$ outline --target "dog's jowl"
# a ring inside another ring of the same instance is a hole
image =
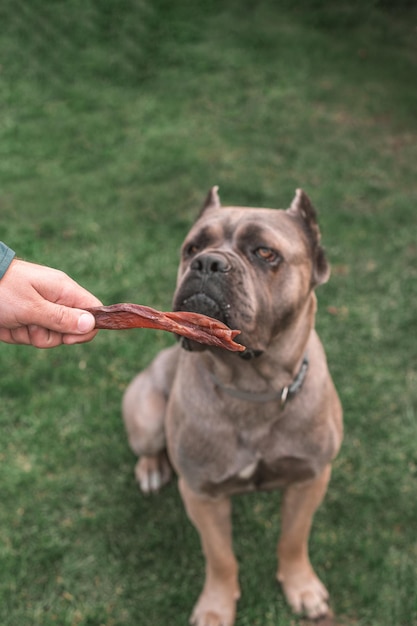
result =
[[[237,340],[245,346],[245,352],[232,353],[185,340],[159,353],[151,365],[130,383],[123,400],[123,414],[130,444],[139,459],[135,469],[137,478],[143,492],[156,491],[176,472],[187,513],[199,532],[206,563],[206,580],[190,621],[197,626],[232,626],[239,596],[238,566],[233,553],[230,496],[251,490],[283,489],[281,531],[278,546],[278,577],[288,602],[294,610],[315,618],[329,613],[328,593],[311,566],[308,554],[308,539],[314,513],[324,497],[330,476],[331,464],[340,447],[342,436],[342,409],[327,366],[325,352],[314,328],[316,309],[315,287],[329,279],[329,267],[321,245],[315,210],[304,192],[298,189],[289,210],[221,206],[216,186],[211,189],[197,220],[183,243],[173,309],[206,314],[242,331]]]

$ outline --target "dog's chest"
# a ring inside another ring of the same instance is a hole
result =
[[[281,488],[295,481],[305,480],[314,476],[316,469],[301,445],[288,440],[269,425],[265,423],[254,429],[247,430],[229,422],[223,422],[218,430],[211,421],[210,427],[205,423],[192,420],[178,432],[172,453],[180,471],[195,490],[210,495],[229,494],[249,491]]]
[[[258,459],[248,464],[235,474],[228,477],[224,477],[219,481],[212,481],[208,480],[201,485],[201,490],[209,495],[228,494],[239,493],[258,490],[266,490],[282,488],[294,482],[305,480],[314,476],[315,472],[312,465],[308,460],[301,457],[285,456],[277,459],[272,463],[267,463],[262,459]]]

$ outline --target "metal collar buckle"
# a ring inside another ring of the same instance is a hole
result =
[[[284,408],[287,402],[289,393],[289,386],[285,386],[282,390],[280,400],[280,404],[281,408]]]

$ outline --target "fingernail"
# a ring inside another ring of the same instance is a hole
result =
[[[81,333],[85,333],[89,332],[93,329],[95,325],[95,321],[94,316],[89,313],[82,313],[78,321],[78,331]]]

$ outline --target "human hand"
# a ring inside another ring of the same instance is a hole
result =
[[[10,265],[0,282],[0,340],[7,343],[32,345],[39,348],[49,348],[64,344],[72,344],[90,341],[96,335],[95,320],[92,314],[82,310],[84,308],[102,305],[100,301],[63,272],[55,269],[15,259]]]

